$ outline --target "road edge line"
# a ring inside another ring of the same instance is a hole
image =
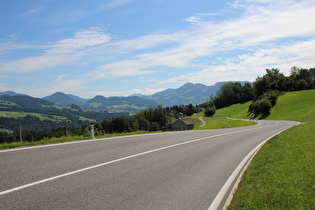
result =
[[[287,128],[273,135],[265,140],[257,146],[247,155],[233,172],[229,178],[225,183],[213,201],[208,209],[209,210],[218,210],[220,206],[224,200],[224,198],[228,192],[234,181],[235,183],[230,191],[230,192],[222,208],[224,210],[229,206],[232,200],[234,194],[240,182],[242,177],[252,160],[264,144],[271,139],[289,128]],[[297,123],[298,126],[301,123]]]

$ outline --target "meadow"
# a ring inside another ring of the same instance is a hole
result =
[[[270,114],[265,120],[287,120],[305,122],[286,131],[278,135],[270,140],[265,144],[254,158],[246,171],[235,193],[231,204],[227,209],[315,209],[315,200],[314,202],[315,192],[314,178],[315,170],[315,114],[315,90],[306,90],[286,93],[278,98],[276,105],[271,110]],[[247,111],[250,102],[244,104],[236,104],[223,109],[217,110],[215,116],[249,118]]]

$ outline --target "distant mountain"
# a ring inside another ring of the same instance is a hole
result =
[[[70,97],[76,101],[81,102],[79,103],[84,103],[90,99],[85,99],[72,94],[65,94]]]
[[[17,107],[29,109],[41,109],[45,106],[51,106],[55,104],[46,100],[25,95],[15,95],[11,96],[7,95],[2,95],[1,97],[0,95],[0,100],[6,101],[5,106],[13,107]]]
[[[69,96],[64,93],[60,92],[57,92],[49,96],[42,98],[53,103],[56,105],[61,106],[66,106],[72,104],[80,104],[81,102],[76,100]]]
[[[180,105],[195,104],[193,105],[198,104],[206,102],[210,99],[210,95],[214,95],[215,96],[217,91],[219,90],[222,85],[227,83],[229,82],[219,82],[212,86],[208,86],[201,84],[197,84],[187,83],[179,88],[177,89],[167,89],[163,91],[153,94],[155,95],[142,97],[148,99],[150,99],[155,102],[159,104],[167,107],[168,106]],[[240,82],[243,86],[246,82]]]
[[[27,96],[29,95],[17,93],[13,91],[6,91],[4,92],[0,92],[0,96],[6,95],[11,96],[22,95],[23,96]]]
[[[150,100],[138,97],[139,96],[119,97],[106,97],[98,95],[98,96],[93,97],[95,98],[89,100],[84,104],[83,108],[88,109],[94,110],[97,109],[97,110],[101,109],[111,111],[118,111],[116,110],[124,111],[128,111],[133,113],[139,111],[144,110],[150,108],[155,108],[159,105],[151,100]]]

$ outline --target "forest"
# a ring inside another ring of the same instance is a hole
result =
[[[139,130],[148,131],[156,131],[163,130],[166,125],[176,120],[177,115],[181,112],[186,116],[190,116],[196,113],[204,111],[205,116],[213,116],[216,110],[230,105],[252,101],[247,113],[254,118],[258,117],[263,118],[269,115],[271,109],[276,103],[279,95],[289,91],[294,91],[311,89],[315,89],[315,68],[307,69],[292,67],[290,75],[286,77],[278,68],[266,69],[266,74],[260,77],[257,77],[253,84],[249,83],[242,85],[237,82],[232,82],[222,85],[220,89],[215,96],[211,95],[208,102],[196,105],[191,104],[187,105],[180,105],[169,107],[165,107],[159,106],[155,109],[151,108],[140,112],[131,116],[120,116],[109,119],[103,119],[94,124],[95,131],[95,135],[101,135],[109,133],[115,133],[130,132]],[[23,141],[36,141],[44,138],[48,138],[66,136],[90,136],[90,125],[71,126],[65,122],[60,127],[47,130],[39,130],[25,129],[21,132]],[[17,125],[17,129],[10,133],[0,131],[0,143],[20,141],[20,132]],[[25,120],[32,120],[31,117]]]

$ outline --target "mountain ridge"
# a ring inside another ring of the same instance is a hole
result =
[[[132,112],[135,111],[143,110],[147,108],[154,108],[160,105],[167,107],[178,105],[199,104],[209,101],[211,95],[215,95],[222,85],[231,82],[240,82],[242,85],[246,83],[252,83],[245,81],[227,81],[225,82],[218,82],[213,85],[208,86],[200,83],[192,84],[194,83],[186,83],[178,88],[171,89],[171,88],[156,93],[152,95],[135,94],[128,96],[115,96],[107,97],[98,95],[91,99],[85,99],[75,95],[71,94],[66,94],[62,92],[57,92],[51,95],[41,98],[54,104],[62,107],[73,104],[77,105],[85,109],[95,110],[99,110],[124,111],[128,110]],[[16,93],[12,91],[6,91],[4,92],[0,92],[0,96],[3,95],[20,95],[29,96],[25,94]],[[133,107],[136,109],[133,110],[129,107]]]
[[[156,93],[150,96],[145,96],[146,99],[150,99],[158,103],[163,106],[185,105],[192,104],[200,104],[208,101],[209,100],[211,95],[215,96],[217,91],[221,89],[219,88],[224,84],[231,82],[239,82],[243,85],[246,83],[250,83],[252,82],[244,81],[227,81],[225,82],[218,82],[213,85],[209,86],[199,83],[194,84],[192,83],[187,83],[176,89],[167,89],[163,91],[159,92]]]

